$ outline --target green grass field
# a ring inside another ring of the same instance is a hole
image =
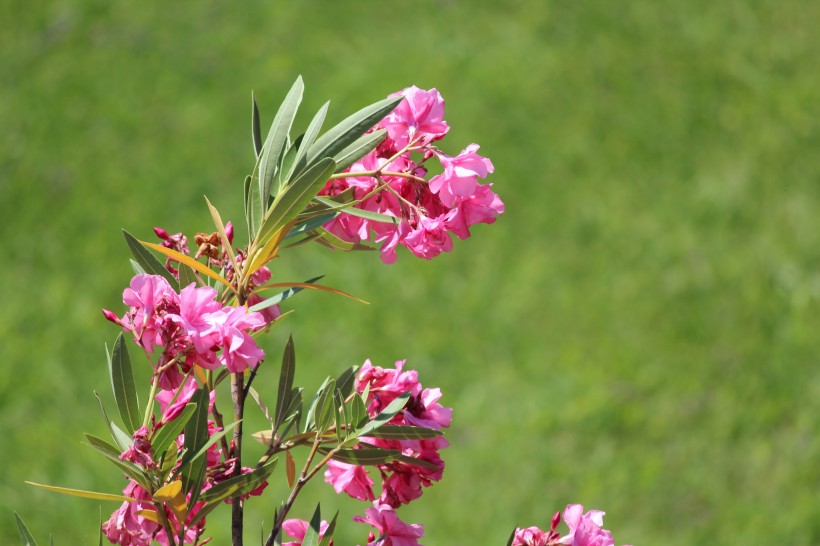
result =
[[[53,532],[57,546],[95,544],[99,504],[35,490],[23,480],[115,492],[125,484],[116,470],[81,443],[82,432],[105,433],[92,391],[113,407],[102,348],[117,335],[98,309],[121,309],[121,292],[131,273],[120,227],[147,238],[153,225],[190,233],[210,229],[204,194],[229,218],[240,219],[242,180],[252,167],[249,127],[251,90],[257,94],[265,124],[298,73],[306,79],[305,113],[331,98],[331,122],[404,86],[437,87],[447,100],[451,154],[476,141],[495,164],[494,185],[508,209],[494,226],[476,226],[472,238],[429,264],[401,251],[397,265],[383,267],[375,253],[348,255],[311,247],[281,260],[275,274],[298,281],[324,272],[328,283],[373,302],[368,307],[324,294],[299,295],[296,312],[264,345],[278,355],[289,332],[296,338],[300,383],[314,390],[323,376],[369,358],[384,365],[405,357],[427,385],[440,385],[455,415],[444,480],[403,511],[404,520],[425,523],[427,545],[503,545],[513,525],[546,525],[553,512],[572,501],[608,511],[605,521],[619,544],[680,546],[720,544],[812,546],[820,543],[820,335],[820,80],[818,76],[820,4],[811,1],[611,2],[602,0],[273,2],[116,3],[100,0],[4,1],[0,5],[0,205],[5,256],[1,277],[5,304],[0,311],[0,544],[16,544],[13,510],[21,512],[38,538]],[[307,519],[317,498],[329,512],[338,501],[344,523],[364,509],[319,484],[296,508]],[[276,507],[271,496],[250,510],[248,544]],[[363,527],[344,524],[336,534],[339,545],[363,543]],[[227,544],[225,518],[209,523],[215,544]],[[258,387],[274,396],[274,379]],[[281,476],[271,488],[285,490]]]

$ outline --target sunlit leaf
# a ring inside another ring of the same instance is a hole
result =
[[[268,211],[259,232],[259,239],[265,241],[269,236],[294,219],[310,202],[324,185],[335,169],[335,162],[329,158],[324,158],[309,168],[287,187],[279,193]]]
[[[316,196],[314,199],[318,202],[331,208],[329,210],[339,211],[354,216],[382,223],[397,224],[398,220],[396,217],[358,208],[354,206],[345,204],[341,205],[323,196]]]
[[[337,511],[332,519],[329,523],[326,529],[324,534],[319,542],[319,546],[323,546],[329,544],[332,540],[336,525],[339,512]]]
[[[387,134],[385,129],[380,129],[371,133],[362,136],[345,148],[337,153],[333,158],[337,163],[337,171],[342,171],[375,149],[386,137]]]
[[[156,244],[143,241],[138,242],[145,246],[163,254],[183,264],[187,265],[197,271],[221,283],[233,291],[233,288],[227,280],[203,264],[186,255],[172,249],[166,248]]]
[[[133,440],[112,423],[108,417],[104,406],[100,396],[95,390],[94,394],[97,399],[106,425],[113,439],[117,444],[122,452],[126,451],[131,445]],[[107,359],[110,361],[110,354]],[[107,347],[106,348],[106,352],[108,352]]]
[[[268,420],[272,428],[274,425],[274,417],[270,413],[266,405],[257,391],[252,387],[249,388],[249,393],[267,420]]]
[[[29,481],[26,481],[25,483],[42,489],[67,495],[98,500],[122,502],[134,502],[136,499],[117,494],[112,494],[81,490],[55,486],[44,485]]]
[[[287,176],[287,181],[295,174],[301,173],[309,164],[307,158],[307,152],[318,136],[325,119],[329,105],[329,101],[321,106],[309,124],[303,136],[295,162]]]
[[[227,252],[232,264],[236,264],[236,261],[232,247],[227,235],[222,219],[217,209],[216,209],[205,196],[206,203],[221,241],[224,252]]]
[[[292,287],[280,293],[265,299],[249,308],[250,312],[259,311],[278,304],[303,290],[301,287]],[[313,284],[324,276],[319,276],[308,280],[303,284]]]
[[[185,492],[191,494],[190,504],[195,504],[198,495],[204,478],[205,464],[205,458],[194,459],[194,455],[208,442],[208,430],[207,419],[209,408],[209,394],[204,388],[200,388],[195,391],[190,400],[191,403],[196,405],[196,410],[193,416],[189,419],[184,428],[184,446],[186,451],[183,456],[179,467],[182,475],[182,484]]]
[[[276,113],[263,148],[259,170],[259,197],[261,203],[266,204],[271,193],[272,180],[277,168],[282,152],[286,145],[291,128],[303,96],[304,84],[300,75],[296,80]]]
[[[385,98],[356,112],[329,130],[315,141],[307,151],[306,159],[308,165],[325,157],[333,157],[356,141],[367,131],[380,121],[400,103],[403,98],[402,96]]]

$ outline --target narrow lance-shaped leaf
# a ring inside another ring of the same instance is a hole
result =
[[[252,92],[252,138],[255,155],[258,157],[261,153],[263,144],[261,135],[260,116],[256,99],[254,94]]]
[[[378,147],[386,137],[387,134],[385,129],[380,129],[371,133],[362,136],[354,142],[336,154],[333,159],[337,162],[337,172],[343,171],[360,159]]]
[[[130,359],[123,335],[121,332],[115,342],[109,365],[110,378],[115,399],[119,412],[128,432],[133,433],[140,425],[140,412]]]
[[[268,212],[259,233],[259,238],[264,241],[277,230],[295,218],[305,208],[321,189],[335,169],[335,162],[329,158],[325,158],[308,169],[283,191],[277,197]]]
[[[194,456],[208,440],[208,433],[207,418],[209,407],[209,394],[201,388],[195,391],[189,403],[196,404],[196,410],[194,414],[188,421],[184,429],[185,440],[184,445],[186,452],[182,459],[180,466],[184,491],[191,493],[190,504],[194,504],[201,488],[205,467],[205,458],[199,458],[194,461]]]
[[[329,213],[314,217],[295,225],[288,233],[285,237],[285,240],[302,235],[306,234],[317,228],[322,226],[336,217],[340,213],[336,212],[329,212]]]
[[[294,174],[300,173],[309,165],[307,161],[307,151],[316,139],[326,116],[329,105],[329,102],[325,102],[320,108],[314,116],[304,134],[302,139],[296,159],[287,175],[286,180],[290,180]]]
[[[272,459],[267,463],[249,473],[227,479],[204,492],[199,499],[205,504],[192,519],[188,526],[192,527],[219,505],[226,499],[231,498],[235,498],[248,493],[260,486],[271,474],[277,462],[277,459]]]
[[[192,258],[175,250],[164,247],[156,244],[143,241],[138,242],[144,246],[168,256],[174,260],[187,265],[199,272],[221,283],[233,291],[233,288],[228,281],[208,267]]]
[[[316,196],[314,200],[325,206],[329,207],[330,210],[337,211],[354,216],[382,223],[398,224],[398,220],[396,217],[384,214],[358,208],[352,205],[356,203],[344,204],[340,204],[324,196]]]
[[[403,425],[383,425],[378,428],[369,432],[368,437],[395,440],[415,440],[436,438],[444,434],[439,430],[429,428]]]
[[[117,444],[122,452],[126,451],[131,445],[133,441],[132,439],[112,423],[108,417],[102,401],[98,393],[94,390],[94,394],[98,401],[101,412],[102,412],[103,418],[112,438]],[[108,355],[108,359],[110,362],[110,355]],[[107,346],[105,351],[108,353]]]
[[[14,512],[15,517],[21,541],[22,546],[38,546],[27,526],[21,517],[17,512]]]
[[[396,458],[402,453],[398,450],[391,450],[373,447],[375,448],[349,449],[340,449],[334,453],[333,459],[349,464],[364,465],[386,464]]]
[[[39,484],[34,482],[26,481],[27,484],[50,491],[73,496],[98,500],[122,502],[131,502],[136,501],[136,499],[118,494],[112,494],[89,491]]]
[[[102,455],[123,472],[148,490],[148,480],[140,467],[126,460],[120,460],[120,454],[115,447],[101,439],[89,434],[85,434],[90,446]]]
[[[399,396],[395,399],[377,416],[357,431],[357,436],[367,436],[371,432],[377,429],[388,422],[404,408],[410,396],[410,392],[408,391]]]
[[[403,100],[402,96],[385,98],[384,99],[368,106],[353,114],[329,130],[314,142],[307,152],[306,160],[308,165],[324,157],[332,157],[349,146],[393,110]]]
[[[295,349],[292,336],[289,336],[283,355],[280,373],[275,412],[274,431],[278,429],[286,417],[285,410],[290,406],[290,396],[292,391],[295,372]]]
[[[257,391],[252,387],[249,388],[249,393],[265,417],[273,427],[275,422],[274,418],[270,413],[266,405]]]
[[[287,142],[289,134],[303,95],[304,85],[300,75],[296,80],[282,103],[275,116],[263,148],[259,170],[259,196],[261,204],[266,205],[271,194],[272,181],[284,148]]]
[[[227,252],[232,264],[236,264],[236,261],[231,243],[227,236],[227,235],[221,216],[216,208],[215,208],[205,196],[206,203],[221,241],[224,252]]]
[[[193,283],[198,286],[200,285],[199,279],[197,277],[193,269],[188,266],[184,264],[179,264],[179,284],[180,290],[188,286]]]
[[[328,525],[324,534],[319,542],[319,546],[323,546],[328,544],[331,542],[335,529],[339,512],[337,511],[332,519]]]
[[[152,449],[153,453],[158,455],[164,453],[175,439],[179,437],[188,421],[192,417],[196,410],[196,405],[192,404],[186,404],[186,406],[174,420],[166,423],[154,431],[151,441]]]
[[[317,506],[307,528],[302,542],[302,546],[318,546],[321,523],[321,512],[320,505],[317,504]]]
[[[132,235],[123,229],[123,234],[127,244],[133,255],[136,261],[146,273],[150,274],[163,276],[167,281],[173,285],[177,281],[174,277],[154,255],[147,251],[141,243]]]
[[[263,300],[249,308],[250,312],[259,311],[278,304],[305,289],[301,287],[292,287],[280,293]],[[302,284],[313,284],[324,276],[319,276],[308,280]]]

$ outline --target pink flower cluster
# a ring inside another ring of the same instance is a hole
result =
[[[329,461],[324,480],[333,486],[337,493],[344,492],[357,499],[373,502],[373,508],[368,509],[368,518],[371,523],[379,521],[390,537],[391,529],[402,529],[413,536],[421,536],[422,529],[420,525],[410,526],[408,532],[393,510],[422,496],[422,489],[441,479],[444,465],[438,451],[448,446],[447,440],[441,437],[431,439],[411,440],[390,440],[378,438],[362,438],[367,444],[381,448],[400,451],[405,459],[376,465],[381,477],[381,492],[377,498],[373,490],[374,482],[367,467],[336,461]],[[440,405],[441,391],[437,388],[425,388],[420,384],[416,370],[404,370],[404,361],[396,362],[395,367],[386,369],[372,364],[368,359],[359,371],[356,382],[356,390],[362,394],[369,385],[367,408],[369,416],[375,417],[400,395],[410,392],[410,397],[404,409],[391,420],[389,424],[423,427],[438,430],[449,427],[452,419],[452,409]],[[396,538],[393,544],[417,544]],[[412,464],[409,459],[416,459],[421,464]],[[355,521],[366,521],[360,518]]]
[[[254,368],[264,357],[264,351],[259,348],[250,334],[265,327],[269,322],[262,314],[235,307],[224,306],[217,299],[217,290],[207,286],[199,287],[192,283],[177,294],[165,278],[157,275],[140,274],[133,277],[129,287],[123,291],[123,302],[131,308],[121,319],[109,311],[104,311],[105,317],[122,326],[125,331],[133,334],[136,343],[151,355],[158,346],[164,348],[155,366],[161,375],[160,388],[175,389],[195,364],[207,369],[214,369],[223,364],[231,373],[243,372],[246,368]]]
[[[443,252],[451,251],[453,245],[450,233],[464,240],[470,235],[469,226],[478,223],[493,223],[498,215],[504,212],[504,205],[498,196],[491,191],[491,184],[479,184],[478,180],[493,172],[493,165],[489,159],[477,154],[479,147],[472,143],[457,156],[448,156],[432,144],[442,139],[450,129],[444,118],[444,101],[436,88],[426,91],[413,86],[391,96],[403,96],[404,100],[373,129],[386,129],[387,137],[378,148],[348,168],[349,177],[329,181],[320,195],[336,195],[352,188],[355,199],[363,201],[356,207],[396,218],[397,224],[374,221],[342,213],[324,227],[343,240],[350,242],[368,241],[373,236],[375,242],[381,243],[381,257],[386,264],[396,261],[395,249],[399,243],[418,256],[429,260]],[[443,172],[427,180],[428,168],[424,165],[432,157],[438,161]]]
[[[111,543],[123,546],[148,546],[155,541],[164,546],[170,544],[163,526],[145,515],[157,511],[149,492],[131,478],[129,482],[123,491],[124,495],[137,500],[124,502],[102,526],[102,531]],[[154,424],[152,432],[145,427],[138,429],[133,436],[133,443],[119,458],[147,469],[156,469],[157,463],[151,449],[150,437],[163,427],[178,417],[197,389],[197,382],[190,377],[177,390],[162,390],[156,397],[162,411],[162,418]],[[205,491],[217,484],[233,476],[236,463],[235,457],[222,460],[223,454],[218,444],[214,443],[205,454],[206,474],[201,491]],[[205,503],[198,502],[188,508],[185,525],[184,544],[198,544],[207,520],[203,518],[191,527],[190,523]],[[166,506],[163,513],[176,535],[180,524],[175,513]],[[208,437],[222,430],[210,419],[208,423]],[[245,496],[260,495],[267,485],[264,481],[260,486]],[[184,435],[180,435],[176,440],[177,449],[181,451],[184,445]],[[210,392],[209,412],[213,410],[215,392]],[[251,472],[251,468],[242,468],[241,473]]]
[[[535,527],[515,530],[512,546],[614,546],[614,540],[610,531],[603,529],[603,518],[605,512],[597,510],[590,510],[584,514],[584,506],[576,503],[567,506],[563,513],[563,519],[569,528],[569,532],[562,537],[556,530],[562,518],[561,514],[557,513],[553,516],[549,532]]]
[[[375,529],[375,533],[371,531],[368,536],[367,546],[420,546],[418,539],[423,537],[423,526],[419,524],[407,524],[400,520],[392,506],[381,504],[377,500],[372,507],[365,510],[365,517],[355,516],[353,521],[369,524]],[[283,530],[297,540],[284,543],[283,546],[301,546],[309,524],[305,520],[293,519],[284,521]],[[327,522],[321,521],[319,537],[323,537],[328,527]],[[334,543],[331,539],[330,546]]]

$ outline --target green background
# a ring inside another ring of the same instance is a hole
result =
[[[55,495],[22,484],[26,480],[114,492],[124,485],[117,471],[80,442],[84,431],[104,435],[93,389],[113,408],[102,348],[117,335],[98,308],[122,311],[121,292],[131,274],[120,227],[148,239],[152,225],[191,234],[210,229],[204,194],[229,218],[240,219],[241,182],[252,166],[249,125],[251,89],[256,91],[265,124],[298,73],[306,79],[306,115],[331,98],[330,122],[409,84],[442,91],[452,131],[442,146],[453,155],[473,141],[495,162],[494,186],[508,209],[494,226],[476,226],[472,238],[428,264],[401,250],[397,265],[383,266],[374,252],[349,255],[313,248],[289,254],[274,264],[278,279],[302,280],[324,272],[328,283],[373,302],[368,307],[325,294],[303,294],[292,301],[297,311],[263,346],[277,356],[288,333],[296,337],[299,383],[314,389],[323,376],[369,358],[383,366],[405,357],[427,386],[440,386],[455,415],[444,480],[400,512],[406,521],[425,523],[425,544],[503,544],[514,525],[547,525],[552,513],[572,501],[608,511],[605,521],[619,544],[686,546],[694,544],[820,544],[820,387],[818,321],[820,317],[820,80],[818,76],[820,3],[807,1],[531,1],[147,2],[3,0],[0,4],[0,200],[3,249],[0,319],[0,543],[16,543],[13,510],[21,512],[42,542],[52,530],[58,546],[95,542],[99,503]],[[308,518],[316,498],[329,510],[339,502],[343,522],[364,509],[363,503],[343,501],[319,482],[294,514]],[[271,496],[256,503],[249,516],[248,544],[276,506]],[[344,523],[337,534],[340,545],[364,543],[365,527]],[[216,544],[227,544],[224,518],[208,525]],[[257,387],[274,397],[271,372]],[[285,490],[279,475],[271,489]]]

